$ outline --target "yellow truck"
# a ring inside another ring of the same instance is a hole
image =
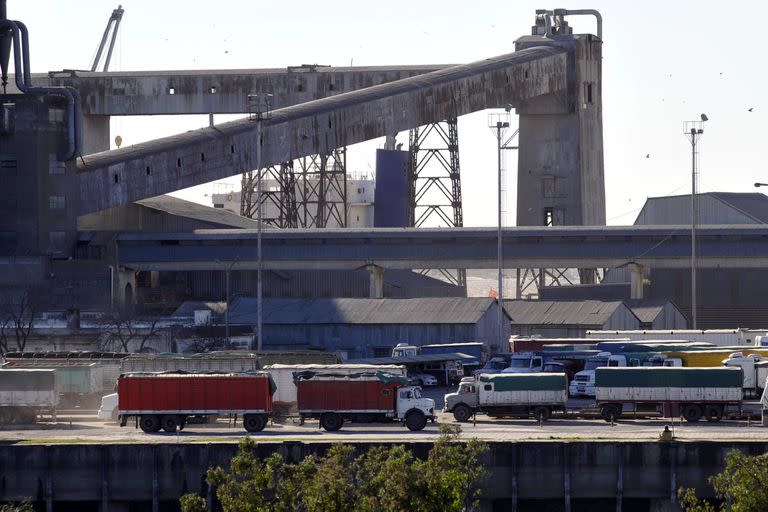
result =
[[[738,352],[742,353],[745,357],[751,354],[758,354],[764,357],[768,357],[768,348],[739,346],[737,347],[720,347],[715,350],[704,350],[676,351],[664,352],[667,356],[681,359],[684,367],[719,367],[723,366],[723,361],[731,356],[731,354]]]

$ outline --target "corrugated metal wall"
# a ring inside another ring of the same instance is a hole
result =
[[[652,325],[652,329],[662,329],[666,330],[679,329],[687,329],[688,327],[686,319],[683,315],[673,304],[668,302],[664,306],[661,314],[657,316]]]
[[[682,196],[655,198],[649,198],[633,224],[638,225],[658,225],[683,224],[690,222],[691,214],[691,195]],[[741,213],[736,209],[707,194],[698,194],[699,224],[754,224],[754,220]]]
[[[624,305],[622,303],[603,325],[600,329],[615,330],[620,330],[639,329],[640,323],[638,319],[631,310]]]

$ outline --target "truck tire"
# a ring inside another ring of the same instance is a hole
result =
[[[454,417],[457,422],[466,422],[471,417],[472,413],[471,409],[467,405],[463,404],[458,404],[460,405],[455,406],[453,412]]]
[[[179,421],[176,415],[165,415],[161,417],[161,426],[164,431],[168,433],[172,433],[176,432],[179,425]]]
[[[612,423],[617,421],[621,416],[621,409],[614,405],[607,405],[602,407],[600,413],[602,418],[607,422]]]
[[[538,406],[533,409],[533,416],[537,421],[542,422],[547,421],[551,416],[551,411],[549,407],[543,406]]]
[[[262,431],[265,427],[268,421],[267,417],[265,415],[255,414],[245,414],[243,420],[243,425],[246,431],[251,432],[258,432]]]
[[[708,405],[705,409],[705,414],[704,412],[705,417],[708,422],[719,422],[723,415],[723,410],[722,406],[716,405]]]
[[[155,433],[159,431],[161,427],[160,421],[158,417],[154,415],[143,415],[140,419],[139,425],[142,430],[146,433]]]
[[[320,418],[320,424],[323,429],[329,432],[333,432],[337,431],[341,429],[343,425],[343,418],[339,414],[330,412],[332,413],[323,413]]]
[[[689,404],[684,407],[682,411],[682,415],[684,419],[688,422],[698,422],[701,418],[703,413],[702,409],[699,405],[693,404]]]
[[[405,419],[405,423],[407,427],[410,431],[419,431],[423,429],[426,425],[427,421],[426,417],[422,411],[416,410],[412,410],[407,413]]]

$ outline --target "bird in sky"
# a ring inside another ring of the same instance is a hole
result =
[[[754,107],[750,107],[748,110],[748,112],[753,112]]]
[[[650,158],[650,154],[646,154],[645,158],[648,159]]]

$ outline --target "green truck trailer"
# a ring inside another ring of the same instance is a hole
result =
[[[605,368],[596,369],[596,400],[601,416],[607,421],[612,422],[618,419],[627,408],[635,412],[659,412],[665,417],[683,417],[686,421],[695,422],[703,417],[712,422],[719,421],[730,409],[742,407],[742,372],[740,368],[639,367],[629,368]]]

